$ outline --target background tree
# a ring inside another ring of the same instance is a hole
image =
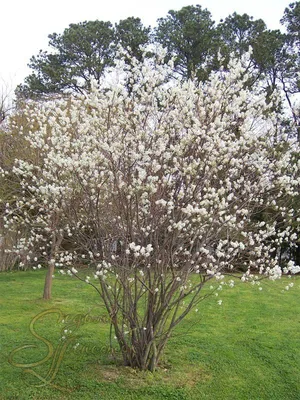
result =
[[[266,25],[262,19],[255,20],[247,14],[240,15],[235,12],[218,25],[218,30],[220,35],[221,53],[225,57],[225,61],[232,52],[236,56],[241,57],[251,46],[252,52],[249,62],[249,69],[251,69],[251,77],[247,83],[250,87],[255,79],[259,79],[267,92],[269,97],[276,91],[283,92],[287,104],[282,103],[278,105],[277,112],[282,113],[286,104],[291,111],[293,123],[298,125],[299,123],[294,107],[292,99],[293,95],[298,92],[298,75],[299,67],[298,56],[291,48],[289,35],[284,34],[277,30],[267,30]]]
[[[222,48],[222,53],[226,55],[233,53],[236,57],[240,57],[246,52],[248,52],[250,46],[254,47],[256,41],[260,34],[266,30],[266,26],[263,20],[259,19],[255,20],[250,16],[246,14],[240,15],[234,12],[218,25],[218,30],[221,38]]]
[[[8,154],[13,152],[13,145],[20,145],[14,141],[10,135],[8,140],[6,135],[9,116],[11,116],[15,110],[15,105],[13,99],[13,92],[12,85],[3,79],[0,78],[0,168],[3,166]],[[0,204],[0,271],[14,268],[16,258],[5,253],[7,242],[13,243],[15,238],[9,237],[5,237],[2,217],[3,213],[3,208]],[[9,184],[8,186],[0,176],[0,197],[3,203],[4,200],[10,197],[11,190]],[[15,151],[14,156],[17,155]],[[15,159],[13,157],[9,159]]]
[[[289,36],[290,42],[297,46],[299,52],[300,50],[300,2],[298,1],[296,2],[290,3],[288,7],[285,8],[284,14],[281,20],[281,22],[286,28]]]
[[[25,84],[20,86],[18,90],[25,96],[31,96],[45,94],[62,93],[68,91],[73,91],[81,93],[83,89],[88,89],[92,78],[98,81],[103,74],[106,67],[113,65],[114,54],[114,31],[111,23],[96,20],[77,24],[72,24],[61,34],[52,33],[49,37],[49,45],[53,52],[41,51],[38,55],[31,58],[29,66],[34,72],[25,79]]]
[[[287,114],[288,109],[290,114],[282,123],[289,126],[289,135],[295,130],[292,125],[296,128],[296,135],[300,138],[297,126],[299,125],[299,117],[294,105],[293,98],[295,94],[299,92],[298,83],[299,65],[297,60],[298,58],[297,54],[291,50],[289,43],[288,36],[277,30],[266,30],[258,36],[253,46],[253,60],[258,76],[267,92],[269,98],[273,95],[275,91],[283,94],[282,100],[277,107],[277,113]]]
[[[140,19],[131,17],[121,21],[113,27],[110,22],[98,21],[87,21],[77,24],[72,24],[61,34],[54,33],[49,36],[49,44],[51,52],[41,50],[37,56],[33,56],[30,61],[29,66],[34,72],[26,78],[24,84],[19,86],[17,90],[19,96],[34,98],[47,95],[60,94],[74,92],[81,93],[85,90],[90,90],[91,79],[99,82],[103,76],[106,69],[114,65],[117,45],[121,44],[122,46],[131,48],[131,55],[139,58],[143,55],[139,48],[140,45],[145,45],[149,40],[149,32],[150,28],[143,27]]]
[[[17,198],[23,197],[24,195],[20,182],[12,171],[15,160],[21,158],[26,161],[34,158],[34,151],[29,150],[27,144],[22,135],[22,131],[28,131],[29,127],[28,123],[21,110],[18,114],[16,107],[13,114],[2,123],[0,130],[0,168],[1,172],[0,181],[0,234],[1,238],[0,253],[0,270],[9,270],[16,268],[27,269],[29,265],[27,258],[28,253],[24,251],[17,254],[9,251],[14,245],[16,246],[21,235],[27,236],[28,231],[22,228],[18,231],[9,232],[5,229],[4,210],[4,205],[7,203],[13,205]]]
[[[232,55],[241,59],[244,54],[251,48],[253,49],[256,45],[257,39],[261,33],[265,31],[266,26],[263,20],[255,20],[247,14],[240,15],[235,12],[227,17],[225,20],[220,22],[217,28],[219,37],[220,46],[219,50],[224,60],[223,63],[226,67],[228,61]],[[252,53],[247,61],[246,72],[251,72],[251,78],[245,83],[250,86],[251,86],[255,80],[260,78],[259,71],[255,68],[256,64]]]
[[[197,76],[199,80],[206,79],[210,71],[209,66],[217,52],[215,23],[211,18],[211,14],[207,9],[203,9],[200,5],[183,7],[180,11],[170,10],[166,17],[158,19],[158,24],[154,34],[155,40],[168,50],[168,58],[175,57],[174,63],[176,72],[186,79]]]
[[[285,90],[286,95],[291,109],[294,122],[297,128],[297,134],[299,143],[300,141],[300,125],[299,110],[299,106],[297,107],[292,103],[291,96],[296,93],[299,93],[300,89],[299,70],[300,72],[300,33],[299,35],[300,27],[300,2],[292,2],[287,8],[286,6],[283,17],[280,22],[286,27],[287,31],[287,37],[289,46],[288,49],[293,65],[293,69],[294,73],[293,79],[286,85]]]
[[[143,49],[142,51],[141,46],[143,47],[150,43],[150,39],[151,27],[144,27],[140,19],[140,18],[130,17],[124,20],[120,20],[118,24],[115,24],[115,31],[116,43],[120,45],[127,50],[128,54],[132,57],[142,60],[143,54]]]
[[[240,15],[235,12],[216,26],[209,11],[199,5],[184,7],[179,11],[170,10],[167,16],[159,19],[157,28],[151,32],[151,27],[144,27],[139,18],[129,17],[112,26],[111,22],[95,21],[72,24],[61,34],[49,34],[51,52],[42,51],[36,56],[32,57],[29,65],[33,72],[18,89],[18,94],[32,98],[44,95],[62,94],[68,92],[79,92],[90,88],[91,78],[99,81],[107,67],[114,65],[117,45],[131,49],[130,55],[141,60],[144,55],[140,47],[154,41],[163,45],[167,50],[166,60],[174,57],[175,71],[185,79],[197,76],[198,80],[205,81],[211,70],[217,70],[219,66],[218,51],[223,57],[222,64],[226,67],[230,54],[240,57],[252,46],[253,51],[248,68],[256,69],[256,74],[252,73],[252,79],[266,79],[266,87],[270,96],[279,83],[289,102],[292,94],[298,92],[299,88],[297,73],[299,69],[299,58],[294,50],[298,42],[297,35],[298,1],[286,8],[282,21],[287,27],[288,35],[284,35],[278,31],[268,31],[264,21],[260,19],[255,20],[247,14]]]
[[[274,92],[274,90],[279,88],[279,83],[282,75],[285,69],[288,69],[287,63],[289,62],[289,56],[286,47],[286,35],[281,33],[279,30],[265,30],[260,33],[252,44],[253,48],[253,58],[259,73],[266,79],[267,89],[270,94]]]

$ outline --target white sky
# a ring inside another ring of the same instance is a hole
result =
[[[291,0],[168,0],[62,0],[3,0],[0,9],[0,88],[3,81],[7,85],[13,87],[24,79],[30,71],[27,65],[31,56],[37,54],[40,49],[47,50],[48,35],[54,32],[60,33],[72,23],[76,23],[88,20],[99,20],[115,22],[133,16],[141,18],[144,25],[154,26],[158,18],[165,17],[170,9],[178,10],[185,6],[199,4],[210,11],[214,20],[219,23],[220,18],[225,18],[235,11],[240,14],[246,13],[256,18],[262,18],[270,29],[282,29],[279,21]]]

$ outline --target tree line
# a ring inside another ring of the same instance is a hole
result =
[[[185,79],[196,78],[200,81],[205,81],[211,72],[219,69],[221,63],[226,66],[230,55],[241,57],[251,46],[253,50],[249,62],[249,68],[255,71],[255,79],[263,79],[266,89],[270,94],[279,87],[283,90],[289,101],[292,94],[299,92],[299,46],[300,2],[293,2],[285,9],[281,22],[287,32],[283,33],[279,30],[269,30],[262,19],[256,19],[246,14],[240,15],[235,12],[217,24],[213,21],[211,13],[199,5],[184,7],[178,11],[170,10],[166,17],[159,18],[156,27],[144,26],[140,18],[130,17],[113,25],[110,21],[86,21],[76,24],[71,24],[61,33],[49,34],[49,51],[42,50],[31,58],[29,65],[33,71],[18,88],[18,93],[23,96],[32,98],[56,93],[79,92],[90,88],[91,79],[100,80],[108,68],[114,65],[119,44],[130,51],[130,55],[140,60],[145,56],[140,46],[160,44],[167,49],[166,61],[174,57],[174,71]]]

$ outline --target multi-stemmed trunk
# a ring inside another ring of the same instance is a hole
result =
[[[149,332],[143,331],[139,337],[132,333],[129,341],[124,340],[124,337],[117,335],[118,342],[121,352],[124,365],[141,370],[148,370],[152,372],[157,368],[159,362],[164,349],[168,339],[169,335],[167,335],[163,338],[159,339],[155,339],[153,336],[153,332]],[[114,329],[118,333],[118,327]]]

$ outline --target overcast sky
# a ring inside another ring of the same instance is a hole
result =
[[[158,17],[165,17],[170,9],[178,10],[185,6],[199,4],[211,12],[214,20],[217,22],[235,11],[240,14],[246,13],[256,18],[262,18],[270,29],[281,29],[279,21],[291,0],[199,0],[195,2],[191,0],[88,0],[3,0],[0,10],[0,79],[8,84],[13,86],[21,82],[30,71],[27,65],[31,56],[37,54],[40,49],[46,50],[48,42],[48,35],[54,32],[60,33],[72,23],[76,23],[88,20],[101,20],[115,22],[131,16],[139,17],[145,25],[155,26]]]

